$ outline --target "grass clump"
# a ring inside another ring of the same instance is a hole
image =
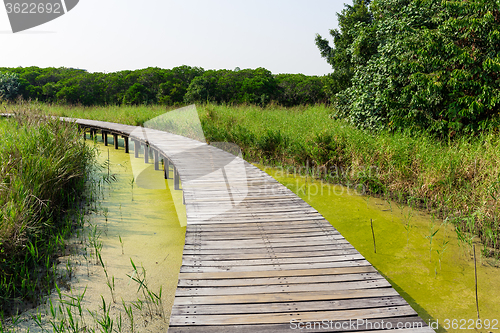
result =
[[[54,287],[57,276],[56,268],[58,255],[64,255],[66,250],[65,239],[70,235],[78,221],[69,212],[77,207],[81,196],[84,192],[86,176],[94,160],[95,150],[84,144],[81,133],[76,125],[45,117],[28,105],[17,105],[10,111],[16,114],[12,119],[0,119],[0,130],[2,137],[0,144],[0,313],[7,315],[15,313],[28,306],[36,305],[42,295],[48,292]]]

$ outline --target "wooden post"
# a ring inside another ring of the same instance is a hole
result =
[[[169,179],[169,162],[168,158],[164,156],[163,159],[164,174],[164,178],[167,179]]]
[[[159,167],[159,155],[157,150],[155,150],[153,151],[154,155],[154,166],[155,170],[160,170]]]
[[[129,153],[129,138],[127,136],[123,136],[125,149],[125,153]]]
[[[139,158],[140,144],[140,142],[135,140],[134,141],[134,154],[135,158]]]
[[[95,131],[92,127],[90,130],[90,137],[93,141],[94,137],[94,133]]]
[[[144,144],[144,163],[148,164],[149,162],[149,148],[147,144]]]
[[[83,127],[83,136],[84,142],[86,139],[86,129],[87,128]]]
[[[174,167],[174,188],[175,190],[179,190],[180,188],[179,184],[180,182],[178,170],[174,165],[173,169]]]
[[[118,134],[113,134],[114,148],[117,149],[118,149]]]

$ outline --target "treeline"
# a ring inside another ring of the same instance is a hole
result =
[[[302,74],[282,74],[274,75],[264,68],[236,70],[205,70],[199,67],[181,66],[170,69],[150,68],[132,71],[123,71],[111,73],[90,73],[82,69],[62,68],[42,68],[36,67],[0,68],[0,97],[7,100],[14,100],[20,96],[26,100],[30,99],[50,103],[59,103],[88,106],[97,105],[146,105],[151,104],[178,105],[188,103],[224,103],[265,105],[273,102],[284,106],[323,103],[328,101],[328,77],[307,76]]]
[[[396,0],[354,0],[352,5],[348,5],[338,15],[339,29],[332,30],[333,45],[318,34],[316,41],[321,53],[334,68],[332,76],[333,104],[336,108],[338,117],[347,119],[357,126],[369,129],[378,129],[427,131],[443,136],[452,136],[457,133],[471,133],[490,128],[498,128],[500,107],[500,8],[497,0],[457,1]]]

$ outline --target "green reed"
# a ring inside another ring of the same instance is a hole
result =
[[[11,314],[22,308],[24,302],[37,303],[41,295],[50,290],[57,278],[56,265],[56,257],[65,252],[65,240],[78,225],[78,203],[88,191],[86,180],[94,161],[95,149],[84,144],[77,126],[41,116],[31,105],[21,104],[9,111],[16,113],[13,119],[0,119],[0,130],[3,134],[0,143],[0,230],[0,275],[2,280],[0,286],[0,312]]]

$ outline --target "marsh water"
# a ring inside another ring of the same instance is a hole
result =
[[[186,221],[182,203],[182,192],[173,190],[172,180],[164,180],[162,171],[155,171],[152,164],[144,164],[143,158],[135,159],[133,153],[125,155],[122,142],[118,150],[98,142],[99,163],[104,166],[99,177],[109,173],[116,180],[102,186],[101,196],[92,213],[87,216],[86,230],[78,233],[74,240],[76,252],[60,261],[64,265],[71,263],[74,277],[69,289],[61,292],[69,297],[84,294],[82,302],[84,308],[93,313],[95,318],[102,315],[103,299],[107,304],[109,318],[113,319],[115,329],[120,319],[123,333],[131,330],[125,307],[133,304],[135,331],[157,332],[166,330],[173,301],[182,259]],[[376,198],[359,195],[356,191],[347,188],[287,174],[278,169],[262,168],[315,208],[359,251],[386,277],[393,286],[431,326],[441,331],[465,331],[452,328],[452,320],[465,320],[468,328],[471,320],[477,320],[475,293],[474,264],[470,245],[459,241],[452,226],[419,211]],[[500,320],[500,270],[494,267],[495,262],[481,257],[479,243],[476,248],[478,272],[478,297],[481,320],[489,319],[491,328],[476,331],[496,331],[493,320]],[[144,299],[133,277],[137,277],[132,264],[144,268],[149,289],[158,294],[161,286],[163,315],[148,316],[145,308],[138,309]],[[37,323],[24,318],[19,325],[33,332],[37,331]],[[92,239],[101,243],[101,264],[92,246]],[[39,313],[50,320],[50,311],[47,307],[31,311],[29,315]],[[376,247],[375,253],[370,221],[373,223]],[[99,326],[90,319],[88,314],[85,325]]]
[[[73,277],[68,287],[61,286],[62,301],[55,290],[46,304],[28,312],[19,322],[17,331],[41,332],[40,326],[31,317],[39,316],[46,322],[45,329],[52,331],[50,322],[58,324],[63,320],[69,323],[67,314],[58,312],[59,306],[65,313],[67,308],[71,309],[75,320],[80,320],[80,327],[93,327],[100,332],[104,327],[97,322],[107,318],[113,321],[113,328],[120,332],[132,332],[130,316],[124,308],[132,311],[134,331],[145,332],[157,332],[166,331],[170,312],[172,307],[182,259],[185,231],[185,209],[182,203],[182,191],[173,189],[173,179],[165,180],[162,171],[155,171],[153,164],[144,164],[143,151],[140,158],[135,159],[133,152],[129,154],[124,153],[122,140],[118,150],[114,150],[111,137],[109,146],[104,146],[103,142],[97,142],[96,147],[99,153],[98,162],[102,167],[94,176],[98,179],[107,177],[109,164],[109,174],[114,180],[109,183],[101,182],[98,200],[91,205],[90,213],[85,216],[85,228],[79,231],[71,241],[73,250],[71,256],[60,258],[61,266],[70,266]],[[148,289],[161,298],[161,306],[150,306],[135,278],[144,279],[144,271]],[[71,299],[82,297],[81,306],[83,314],[80,319],[77,307],[66,303],[75,303]],[[55,309],[55,317],[50,311],[50,302]],[[103,310],[103,300],[106,304]]]

